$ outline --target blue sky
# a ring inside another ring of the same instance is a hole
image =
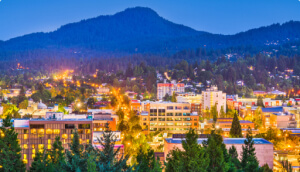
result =
[[[37,32],[46,32],[55,30],[62,25],[101,15],[110,15],[123,10],[129,7],[141,6],[151,8],[163,17],[173,22],[186,25],[200,31],[206,31],[214,33],[228,34],[232,34],[250,29],[275,23],[281,23],[292,20],[300,21],[300,0],[0,0],[0,40],[4,40],[30,33]]]

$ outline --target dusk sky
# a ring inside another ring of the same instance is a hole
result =
[[[213,33],[232,34],[250,29],[275,23],[283,23],[291,20],[300,21],[300,0],[0,0],[0,40],[4,40],[30,33],[43,31],[44,32],[54,31],[62,25],[102,15],[110,15],[130,7],[134,7],[139,6],[152,8],[161,16],[175,23],[186,25],[200,31],[205,31]]]

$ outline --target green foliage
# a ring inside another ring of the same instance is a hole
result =
[[[106,128],[104,132],[103,133],[103,139],[98,138],[98,141],[101,145],[102,149],[94,148],[95,153],[96,151],[96,156],[95,160],[97,165],[97,169],[101,171],[125,172],[129,172],[133,171],[132,169],[136,166],[130,166],[132,167],[127,166],[126,162],[128,161],[130,155],[126,155],[124,158],[123,155],[119,158],[117,158],[118,155],[120,151],[120,148],[119,148],[115,150],[115,145],[116,139],[114,134],[110,129],[108,125],[108,123],[106,123]]]
[[[20,114],[19,113],[19,109],[13,104],[6,104],[2,103],[3,109],[2,119],[3,118],[7,118],[5,117],[9,116],[13,118],[21,118]]]
[[[63,148],[62,143],[59,136],[56,136],[55,140],[52,146],[52,148],[48,153],[51,159],[51,163],[54,169],[56,169],[58,171],[62,171],[65,164],[65,152],[64,154],[65,149]]]
[[[241,165],[243,170],[246,171],[257,171],[259,169],[259,165],[257,160],[255,151],[253,137],[252,138],[252,133],[251,129],[248,129],[248,133],[247,134],[245,142],[244,140],[244,145],[242,147],[242,154]]]
[[[186,135],[186,140],[182,140],[183,151],[176,149],[172,150],[167,156],[167,158],[166,158],[168,162],[166,165],[166,172],[178,172],[185,171],[189,172],[193,171],[207,171],[209,166],[209,155],[205,153],[205,149],[200,145],[197,143],[198,136],[195,131],[196,130],[190,129],[188,133]]]
[[[225,118],[226,116],[226,112],[225,114],[224,108],[225,107],[221,106],[220,113],[220,118]]]
[[[84,171],[86,168],[87,170],[87,158],[84,153],[84,146],[80,144],[79,139],[79,135],[77,129],[75,129],[74,135],[72,141],[70,145],[69,146],[70,148],[71,149],[66,151],[66,163],[64,167],[65,170],[68,171],[73,172]]]
[[[93,109],[94,109],[94,106],[96,102],[95,98],[89,98],[87,101],[88,108]]]
[[[30,170],[30,172],[55,172],[55,171],[51,163],[50,164],[48,157],[47,159],[47,154],[44,152],[42,153],[38,151],[35,155],[34,160],[31,165]]]
[[[215,132],[212,132],[210,137],[208,138],[207,142],[204,142],[204,146],[207,154],[210,160],[209,163],[208,171],[213,172],[223,171],[227,171],[229,168],[229,166],[227,162],[226,161],[229,157],[226,147],[221,136],[222,135],[215,134]]]
[[[159,161],[159,157],[156,158],[154,154],[154,150],[150,149],[148,149],[147,153],[144,153],[142,149],[141,148],[137,156],[137,161],[139,166],[137,171],[140,172],[162,172],[162,168],[160,163]]]
[[[68,114],[70,113],[66,110],[65,109],[63,105],[64,104],[60,104],[59,103],[57,112],[63,112],[64,114]]]
[[[230,159],[232,163],[236,169],[239,169],[241,165],[239,160],[238,158],[238,154],[236,149],[234,145],[231,145],[233,146],[229,148],[229,153]]]
[[[263,98],[262,96],[259,96],[257,100],[257,106],[264,107]]]
[[[23,101],[19,104],[19,108],[22,109],[26,109],[28,106],[28,100],[27,99]]]
[[[6,171],[12,171],[25,172],[25,165],[22,161],[21,158],[21,148],[18,142],[18,137],[17,139],[18,134],[16,133],[12,123],[10,115],[7,115],[5,119],[3,119],[2,125],[0,128],[1,132],[0,139],[0,166]]]
[[[177,102],[176,95],[174,91],[171,98],[171,102]]]
[[[163,97],[163,101],[171,101],[172,99],[172,95],[171,97],[168,93]]]
[[[243,137],[242,132],[242,130],[239,119],[238,120],[238,115],[239,114],[235,113],[232,123],[229,135],[230,135],[231,138],[241,138]]]
[[[217,120],[218,116],[217,105],[213,105],[215,106],[212,106],[210,112],[213,118],[214,124]]]
[[[46,103],[50,100],[48,99],[51,99],[51,92],[47,90],[43,89],[40,90],[40,88],[36,93],[32,94],[31,97],[32,98],[34,102],[39,102],[41,100],[45,103]]]

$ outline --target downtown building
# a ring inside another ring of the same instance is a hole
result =
[[[180,92],[178,93],[184,92],[185,88],[183,83],[177,83],[173,82],[171,83],[158,83],[157,86],[157,99],[162,100],[164,96],[165,97],[168,93],[169,96],[172,96],[173,92]]]
[[[199,129],[199,116],[196,112],[191,113],[191,108],[190,103],[160,102],[149,102],[144,105],[144,111],[140,113],[140,123],[146,135],[150,132],[160,131],[164,131],[168,133],[183,133],[187,132],[190,128]]]
[[[217,111],[220,115],[221,108],[222,106],[225,113],[226,111],[226,93],[223,93],[221,90],[220,92],[216,86],[212,86],[211,88],[206,89],[206,91],[202,91],[202,104],[201,102],[202,113],[208,111],[206,110],[211,110],[212,107],[216,105],[217,107]]]
[[[121,140],[120,139],[120,132],[116,131],[116,119],[108,114],[80,115],[65,115],[60,112],[50,112],[46,114],[46,118],[38,119],[13,119],[13,125],[15,130],[18,134],[18,140],[21,147],[22,160],[26,164],[26,168],[29,169],[31,164],[34,160],[34,158],[37,152],[43,152],[51,149],[56,137],[59,136],[63,146],[65,150],[69,150],[69,145],[70,145],[74,135],[75,129],[78,131],[80,144],[86,145],[90,144],[101,149],[101,147],[98,142],[97,137],[102,137],[105,129],[105,124],[108,123],[110,128],[114,132],[117,137],[117,141]],[[121,148],[119,153],[123,154],[124,147],[118,141],[114,148]]]

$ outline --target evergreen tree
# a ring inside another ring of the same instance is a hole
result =
[[[219,172],[227,171],[229,168],[229,166],[225,159],[226,157],[228,160],[229,156],[224,143],[223,142],[222,136],[217,134],[216,135],[214,131],[212,131],[212,133],[208,140],[203,143],[203,145],[206,149],[206,153],[210,159],[208,171],[213,172]]]
[[[214,123],[217,122],[218,115],[217,106],[215,105],[211,107],[211,114],[213,118]]]
[[[54,172],[56,171],[53,167],[50,161],[49,161],[50,159],[48,157],[46,152],[40,153],[42,152],[37,152],[35,155],[34,160],[31,165],[30,170],[30,172]]]
[[[159,158],[156,159],[154,153],[155,152],[151,149],[148,149],[148,152],[146,153],[145,154],[141,148],[137,157],[137,161],[139,165],[139,167],[137,171],[144,172],[162,172],[162,168],[160,162],[159,163]]]
[[[263,97],[261,96],[259,96],[257,100],[257,106],[264,107],[263,101]]]
[[[114,149],[116,140],[115,134],[111,131],[108,125],[108,123],[105,124],[106,129],[103,133],[103,139],[98,138],[98,142],[101,144],[102,148],[101,150],[97,148],[94,149],[97,155],[96,160],[98,170],[107,171],[120,172],[124,172],[124,171],[128,172],[132,171],[132,169],[136,166],[128,167],[126,163],[129,158],[129,155],[126,155],[124,158],[122,154],[122,156],[118,158],[117,156],[119,156],[120,148],[116,150]]]
[[[96,172],[97,170],[96,162],[95,159],[95,155],[91,153],[91,154],[88,155],[87,164],[87,172]]]
[[[242,133],[242,129],[239,121],[237,111],[234,115],[233,122],[232,120],[232,125],[230,131],[230,137],[233,138],[241,138],[243,137]]]
[[[238,154],[236,149],[234,145],[231,145],[233,146],[229,148],[229,154],[231,161],[238,170],[240,167],[240,162],[238,158]]]
[[[171,98],[171,102],[177,102],[176,95],[174,91]]]
[[[64,149],[62,145],[62,141],[61,143],[60,138],[58,135],[55,139],[54,144],[53,142],[52,149],[48,152],[50,153],[48,153],[51,159],[51,162],[53,166],[57,171],[61,171],[62,170],[64,165],[65,165],[65,156]]]
[[[83,144],[82,146],[79,141],[79,137],[77,129],[75,129],[75,130],[71,144],[69,146],[70,148],[71,149],[66,151],[66,165],[65,163],[64,168],[66,171],[73,172],[84,171],[87,169],[86,164],[87,160],[85,156]]]
[[[206,155],[204,148],[200,145],[198,143],[197,138],[198,140],[198,136],[195,131],[196,130],[190,129],[188,133],[186,135],[186,139],[182,141],[182,143],[183,151],[178,149],[175,149],[170,152],[167,156],[166,172],[178,172],[185,171],[189,172],[193,171],[203,171],[203,172],[208,170],[209,162],[209,158],[207,153]]]
[[[225,118],[226,116],[226,112],[225,114],[224,108],[225,107],[221,106],[220,113],[220,118]]]
[[[0,165],[4,171],[16,171],[20,172],[25,171],[25,165],[22,161],[21,156],[21,148],[18,142],[18,133],[15,132],[11,119],[10,115],[7,115],[5,119],[3,119],[2,125],[0,128],[1,132],[0,137]]]
[[[252,138],[252,133],[251,129],[248,129],[248,133],[247,134],[245,142],[244,140],[244,144],[242,147],[242,153],[241,166],[245,172],[249,172],[256,171],[259,169],[259,165],[257,160],[255,151],[253,137]]]

